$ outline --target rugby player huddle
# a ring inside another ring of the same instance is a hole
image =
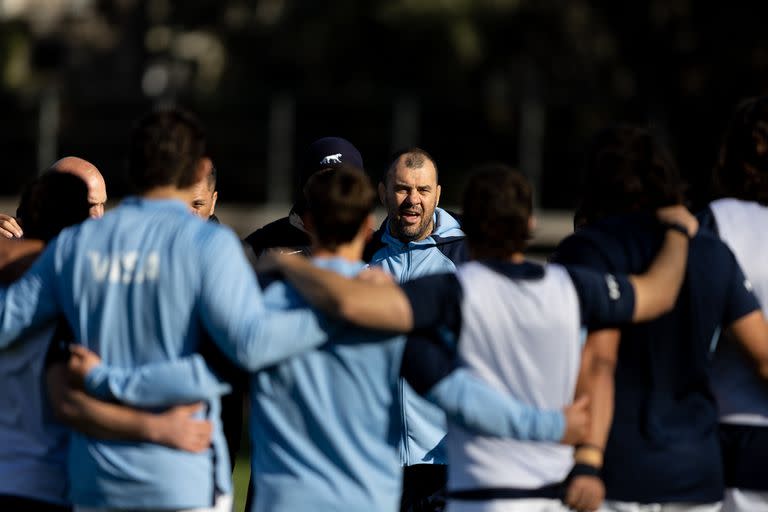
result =
[[[138,122],[131,141],[129,173],[137,193],[103,215],[107,189],[94,165],[77,158],[63,158],[26,188],[16,217],[3,216],[0,229],[9,239],[0,241],[0,397],[0,507],[4,510],[232,510],[231,455],[222,424],[222,396],[242,390],[240,374],[245,371],[252,450],[250,511],[555,511],[559,510],[662,511],[768,510],[768,475],[760,466],[768,457],[768,330],[760,304],[768,302],[768,267],[761,258],[768,240],[758,229],[768,224],[768,98],[740,104],[727,130],[715,174],[718,198],[696,217],[685,208],[684,187],[672,158],[645,128],[616,126],[596,136],[586,158],[586,189],[575,218],[576,232],[563,240],[546,266],[526,259],[525,248],[534,227],[531,186],[521,174],[500,164],[477,169],[467,180],[460,217],[441,208],[437,164],[424,149],[410,148],[397,153],[374,189],[358,151],[346,139],[322,138],[310,146],[302,160],[302,195],[288,215],[241,240],[214,221],[215,174],[201,126],[191,114],[175,109],[152,112]],[[387,220],[376,230],[371,216],[378,198],[388,210]]]

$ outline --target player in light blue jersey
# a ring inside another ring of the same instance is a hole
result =
[[[285,255],[274,256],[289,278],[312,302],[355,323],[372,328],[447,332],[457,341],[460,364],[493,387],[509,393],[530,406],[553,409],[573,400],[581,350],[581,328],[652,319],[671,308],[681,284],[687,251],[688,234],[696,230],[696,221],[682,206],[659,213],[675,223],[653,265],[641,276],[609,275],[555,265],[543,266],[526,261],[523,252],[531,225],[531,191],[521,175],[503,168],[492,168],[472,177],[464,196],[464,226],[474,261],[460,266],[457,274],[435,274],[403,284],[402,288],[384,283],[366,283],[321,271],[296,258]],[[567,510],[561,502],[568,475],[594,474],[598,469],[585,463],[574,465],[570,448],[525,440],[500,439],[470,431],[450,418],[448,439],[450,511],[502,511]]]
[[[205,136],[194,118],[180,111],[159,111],[146,116],[136,127],[131,150],[131,176],[139,192],[97,221],[91,220],[65,230],[53,240],[29,271],[16,283],[0,290],[0,346],[6,347],[22,334],[63,314],[78,340],[83,340],[108,363],[127,368],[157,362],[172,361],[196,351],[204,328],[225,353],[247,368],[255,369],[323,343],[327,337],[316,316],[309,311],[267,312],[259,289],[236,236],[230,230],[196,218],[187,211],[192,198],[188,187],[202,178],[200,162],[206,151]],[[77,507],[121,509],[149,508],[178,509],[214,507],[227,508],[231,491],[228,459],[218,416],[218,398],[211,398],[209,414],[214,426],[213,447],[202,453],[187,453],[157,445],[101,441],[75,433],[70,444],[70,497]]]
[[[106,439],[136,441],[150,441],[192,451],[204,451],[210,443],[211,423],[189,417],[203,404],[175,407],[159,415],[96,400],[69,385],[66,373],[66,364],[59,364],[49,349],[56,324],[52,323],[29,333],[7,350],[0,351],[0,385],[3,389],[0,425],[0,510],[70,511],[67,493],[68,484],[66,463],[70,431],[65,424],[72,424],[73,428],[86,428],[89,435]],[[93,208],[90,184],[80,176],[62,172],[54,167],[37,178],[25,189],[17,213],[24,230],[25,240],[4,244],[0,250],[8,259],[0,258],[0,282],[7,284],[17,279],[34,261],[42,249],[38,244],[48,242],[65,227],[84,221]],[[61,162],[98,172],[89,162],[69,156]],[[22,258],[11,253],[25,247],[41,248]],[[87,418],[87,424],[78,420]]]

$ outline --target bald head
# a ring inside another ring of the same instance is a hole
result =
[[[190,188],[193,194],[190,205],[193,213],[198,216],[207,220],[214,214],[218,193],[216,190],[216,170],[211,159],[207,157],[200,158],[198,169],[198,174],[201,178]]]
[[[88,191],[88,199],[90,206],[89,214],[93,218],[98,218],[104,215],[104,208],[107,198],[106,185],[103,177],[97,168],[91,163],[78,157],[68,156],[59,160],[52,165],[51,169],[57,172],[70,173],[82,179],[86,184]]]

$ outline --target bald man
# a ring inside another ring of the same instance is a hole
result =
[[[56,171],[72,174],[82,179],[86,184],[88,190],[89,214],[91,218],[101,218],[104,214],[104,209],[107,198],[106,185],[103,177],[97,168],[91,163],[83,159],[72,156],[67,156],[54,163],[51,168]]]
[[[106,184],[103,177],[95,165],[79,157],[67,156],[55,162],[50,168],[55,171],[72,174],[82,179],[86,184],[88,191],[88,201],[90,205],[89,214],[91,218],[99,218],[103,216],[105,204],[107,200]],[[23,238],[23,230],[18,218],[0,213],[0,235],[9,238]]]
[[[208,157],[203,157],[200,161],[200,166],[204,168],[203,178],[196,183],[191,187],[193,191],[193,198],[190,204],[192,213],[203,219],[218,223],[218,219],[214,215],[218,193],[216,189],[217,172],[212,160]]]

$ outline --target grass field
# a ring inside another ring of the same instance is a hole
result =
[[[250,463],[247,449],[241,450],[237,457],[235,468],[233,475],[234,495],[234,512],[241,512],[244,510],[250,473]]]

